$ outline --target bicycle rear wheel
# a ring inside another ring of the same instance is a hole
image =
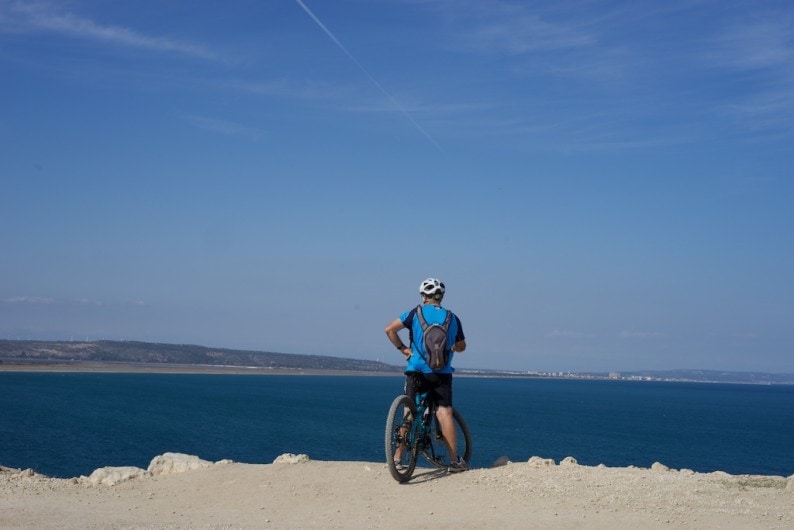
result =
[[[448,467],[451,462],[449,449],[443,436],[439,422],[434,417],[434,427],[433,431],[425,442],[422,454],[427,461],[438,468],[443,468]],[[462,457],[469,464],[472,452],[472,439],[468,426],[463,417],[458,410],[453,408],[453,416],[456,433],[456,451],[458,456]]]
[[[392,402],[387,417],[385,432],[385,451],[388,468],[394,479],[400,482],[405,482],[410,479],[416,467],[418,451],[413,439],[412,422],[416,415],[415,403],[407,395],[400,395]]]

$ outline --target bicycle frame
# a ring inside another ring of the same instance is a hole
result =
[[[443,461],[443,456],[436,454],[435,447],[433,443],[433,439],[439,440],[444,443],[443,435],[440,424],[436,417],[436,404],[428,399],[428,392],[423,393],[417,393],[415,398],[416,410],[416,416],[421,421],[413,421],[409,435],[409,439],[416,448],[417,453],[421,453],[428,462],[438,467],[442,467],[447,464]],[[435,435],[432,433],[434,424],[436,428]]]

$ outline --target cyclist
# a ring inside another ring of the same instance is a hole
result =
[[[453,354],[451,353],[447,364],[438,370],[431,369],[426,360],[422,326],[416,312],[420,309],[427,324],[443,324],[449,311],[441,306],[445,291],[444,283],[435,278],[428,278],[421,283],[419,289],[422,301],[421,306],[403,313],[386,327],[385,332],[390,341],[406,358],[407,362],[405,386],[405,394],[414,400],[417,393],[429,392],[430,397],[437,403],[436,415],[441,427],[450,456],[449,472],[457,472],[467,470],[467,463],[457,453],[457,435],[454,423],[452,403],[452,374],[454,370],[451,365]],[[447,335],[447,345],[451,352],[461,352],[466,349],[466,342],[460,320],[453,312]],[[410,344],[406,346],[398,334],[399,330],[409,329]],[[402,448],[398,448],[397,459]]]

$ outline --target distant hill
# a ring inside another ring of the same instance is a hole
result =
[[[353,359],[325,356],[292,354],[212,348],[201,346],[138,342],[134,341],[97,341],[89,342],[25,341],[0,340],[0,362],[31,363],[55,362],[60,363],[110,363],[170,365],[191,365],[217,367],[247,367],[292,370],[315,370],[401,373],[403,368],[375,361]]]
[[[97,341],[89,342],[0,340],[0,364],[37,365],[122,364],[149,368],[170,367],[247,368],[277,370],[377,373],[402,373],[404,366],[397,366],[375,361],[323,356],[212,348],[195,345],[172,344],[129,341]],[[459,369],[456,373],[460,375],[495,377],[529,377],[591,379],[610,379],[648,381],[676,381],[766,384],[794,384],[794,374],[697,370],[644,371],[601,373],[553,373],[483,369]]]

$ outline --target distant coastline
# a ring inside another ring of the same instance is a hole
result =
[[[92,371],[201,373],[320,374],[354,373],[359,374],[402,374],[402,368],[377,361],[310,355],[288,354],[273,352],[248,351],[180,344],[150,343],[133,341],[22,341],[0,340],[0,370]]]
[[[293,375],[349,375],[394,376],[402,374],[403,367],[377,361],[325,356],[212,348],[196,345],[153,343],[133,341],[37,341],[0,339],[0,372],[21,371],[109,372],[149,373]],[[554,372],[476,369],[458,369],[455,375],[473,377],[549,378],[631,381],[648,381],[782,385],[794,385],[794,373],[782,374],[755,372],[736,372],[712,370],[686,370],[611,372]]]
[[[96,373],[152,373],[175,374],[205,374],[258,375],[348,375],[375,376],[399,376],[403,373],[371,371],[333,370],[293,368],[272,368],[207,365],[144,363],[106,362],[62,362],[54,361],[32,362],[20,362],[15,359],[0,359],[0,372],[73,372]]]

